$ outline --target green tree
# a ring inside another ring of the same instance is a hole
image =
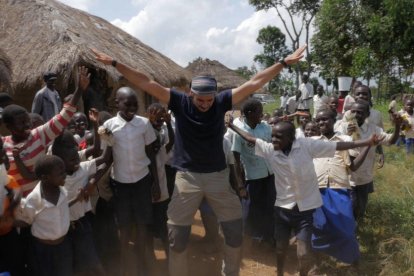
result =
[[[284,34],[280,30],[280,29],[274,26],[268,26],[261,29],[258,36],[256,41],[263,46],[263,53],[259,54],[254,57],[254,61],[260,63],[263,67],[267,68],[275,63],[275,61],[279,60],[285,57],[288,53],[287,48],[285,44],[286,39]]]
[[[316,30],[312,40],[312,50],[315,62],[318,66],[322,76],[334,78],[340,75],[350,75],[354,56],[354,52],[357,48],[359,44],[359,38],[356,32],[359,26],[353,2],[349,0],[326,0],[322,2],[320,10],[316,16],[315,23]]]
[[[254,6],[258,10],[268,10],[272,8],[276,10],[277,14],[283,25],[283,29],[289,38],[291,45],[291,50],[297,49],[300,45],[300,41],[303,35],[305,36],[305,41],[309,46],[310,32],[310,26],[315,16],[319,9],[320,4],[320,0],[249,0],[249,3]],[[312,62],[309,48],[306,49],[308,67],[306,68],[308,75],[311,73],[312,67]],[[299,67],[295,65],[295,70],[297,77],[297,86],[298,84],[298,79],[301,72]],[[283,11],[288,15],[287,19]]]
[[[246,79],[249,79],[257,73],[257,70],[255,66],[253,64],[250,69],[246,66],[239,67],[234,71],[242,77]]]
[[[259,54],[254,57],[254,61],[258,63],[265,68],[269,67],[275,63],[275,61],[279,60],[285,57],[288,53],[287,48],[285,44],[286,39],[284,34],[280,30],[280,29],[274,26],[268,26],[261,29],[257,38],[257,42],[263,46],[263,50],[261,54]],[[272,91],[277,87],[278,77],[269,82],[269,90]]]
[[[313,53],[314,59],[321,76],[325,78],[335,78],[340,75],[348,75],[356,77],[362,77],[368,81],[377,77],[379,86],[377,97],[388,92],[389,87],[394,86],[396,74],[404,82],[410,81],[414,66],[414,56],[413,52],[414,38],[414,1],[408,0],[324,0],[315,20],[315,34],[312,39]]]

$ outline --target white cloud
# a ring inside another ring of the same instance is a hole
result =
[[[97,1],[95,0],[57,0],[68,5],[75,8],[86,11],[89,11],[91,6]]]
[[[190,62],[198,57],[218,60],[230,68],[235,68],[246,65],[250,66],[253,62],[254,55],[261,51],[261,46],[255,42],[260,29],[269,25],[276,25],[283,31],[282,25],[274,10],[255,12],[254,7],[248,5],[248,0],[178,0],[174,1],[168,0],[128,0],[131,7],[138,10],[133,17],[114,19],[111,23],[121,28],[151,47],[169,57],[179,64],[185,67]],[[93,12],[93,5],[96,0],[59,0],[72,6]],[[108,9],[123,9],[125,5],[118,5],[111,7],[113,1],[98,1]],[[289,38],[286,42],[289,46]],[[117,0],[123,2],[127,0]]]

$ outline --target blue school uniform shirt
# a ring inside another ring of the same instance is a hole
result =
[[[251,180],[264,178],[272,174],[271,167],[267,164],[266,160],[262,157],[255,155],[255,149],[254,145],[250,147],[249,143],[242,138],[238,135],[235,135],[233,139],[232,151],[240,153],[240,157],[244,167],[246,180]],[[244,121],[237,125],[239,127],[253,136],[267,142],[271,142],[271,127],[266,123],[262,122],[253,129]]]
[[[183,93],[177,91],[171,88],[170,97],[169,108],[174,114],[176,120],[175,143],[175,149],[173,160],[173,166],[179,170],[201,173],[208,173],[220,171],[226,169],[226,163],[223,148],[223,139],[225,127],[224,122],[224,116],[226,112],[232,108],[232,94],[231,90],[226,90],[217,94],[213,104],[209,110],[205,112],[201,112],[194,106],[190,97]]]

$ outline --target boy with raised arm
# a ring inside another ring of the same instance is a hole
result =
[[[78,77],[78,87],[69,102],[65,103],[61,111],[46,123],[34,129],[31,129],[30,119],[29,114],[25,108],[17,105],[9,105],[3,111],[3,121],[12,135],[3,137],[4,148],[10,161],[9,175],[13,176],[22,188],[23,195],[25,196],[32,191],[38,181],[37,177],[25,178],[19,170],[13,157],[13,150],[18,146],[20,157],[24,165],[32,172],[34,172],[34,163],[46,155],[45,151],[47,147],[53,139],[60,135],[64,128],[69,122],[76,111],[76,105],[80,98],[82,91],[86,91],[89,84],[89,76],[87,68],[81,66]]]
[[[295,126],[289,122],[283,121],[276,124],[272,130],[272,143],[253,137],[230,123],[229,126],[245,140],[255,145],[255,151],[256,155],[263,157],[267,160],[275,175],[276,194],[275,211],[275,232],[277,259],[277,272],[279,276],[283,275],[285,259],[291,231],[294,230],[297,238],[297,251],[299,262],[299,269],[300,275],[307,275],[312,263],[310,243],[314,210],[322,205],[313,159],[323,157],[333,157],[336,151],[371,145],[378,142],[377,138],[374,136],[364,140],[352,142],[342,142],[320,141],[308,138],[295,138]]]
[[[194,216],[204,196],[220,221],[225,238],[223,274],[228,275],[238,275],[240,267],[242,236],[242,222],[241,205],[238,198],[229,188],[229,175],[225,160],[223,148],[224,119],[225,113],[238,103],[253,93],[280,73],[284,67],[298,62],[303,56],[306,45],[301,47],[291,55],[260,72],[251,79],[239,87],[217,93],[217,83],[214,78],[206,76],[195,77],[192,81],[190,94],[186,95],[174,89],[167,88],[150,79],[145,75],[131,68],[107,55],[94,50],[97,60],[107,65],[112,65],[130,82],[157,99],[162,103],[168,104],[176,119],[174,166],[178,170],[176,179],[175,188],[168,210],[168,221],[170,244],[169,268],[171,276],[188,276],[188,270],[186,249]]]
[[[351,112],[355,118],[356,123],[354,122],[342,122],[339,129],[339,132],[350,135],[357,135],[363,139],[375,134],[383,138],[381,141],[381,145],[391,145],[395,143],[399,136],[401,121],[401,117],[396,114],[392,117],[395,124],[394,132],[392,134],[388,134],[381,128],[374,124],[369,122],[366,120],[370,115],[370,106],[368,102],[358,98],[351,108]],[[350,178],[351,182],[352,190],[351,194],[353,202],[355,220],[359,221],[364,217],[368,201],[368,195],[374,191],[373,181],[374,177],[375,157],[375,147],[370,149],[364,162],[359,169],[352,173]]]

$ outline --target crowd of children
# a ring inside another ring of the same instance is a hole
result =
[[[295,63],[302,57],[303,47],[284,60],[260,73],[241,87],[216,94],[217,84],[214,78],[203,76],[193,78],[189,95],[162,87],[145,76],[104,54],[95,51],[98,61],[113,66],[133,83],[161,101],[148,106],[147,117],[137,116],[138,102],[135,91],[128,87],[118,88],[115,99],[118,110],[115,116],[92,108],[87,115],[76,111],[76,104],[89,85],[88,69],[80,67],[77,90],[65,102],[61,111],[47,122],[18,105],[10,104],[2,111],[2,122],[11,133],[1,139],[0,176],[0,272],[8,271],[13,275],[103,275],[150,275],[154,254],[154,238],[160,239],[169,262],[170,275],[188,276],[186,249],[194,215],[199,208],[206,230],[206,244],[215,245],[219,242],[219,224],[224,238],[223,275],[240,275],[242,233],[259,243],[264,242],[275,248],[277,275],[283,275],[287,248],[293,233],[296,239],[300,275],[306,275],[317,262],[314,257],[324,253],[350,265],[358,262],[360,252],[354,231],[364,216],[369,195],[373,190],[373,173],[378,145],[393,145],[399,136],[401,124],[405,135],[407,152],[413,152],[413,100],[407,99],[402,113],[393,112],[394,131],[391,135],[383,132],[380,114],[371,108],[369,87],[360,84],[354,88],[354,101],[346,107],[342,120],[337,115],[338,98],[325,96],[319,87],[313,117],[308,108],[299,108],[293,103],[300,95],[286,101],[286,110],[277,110],[264,122],[262,103],[253,99],[244,100],[256,89],[278,74],[286,65]],[[240,117],[230,121],[226,132],[224,114],[244,99]]]

